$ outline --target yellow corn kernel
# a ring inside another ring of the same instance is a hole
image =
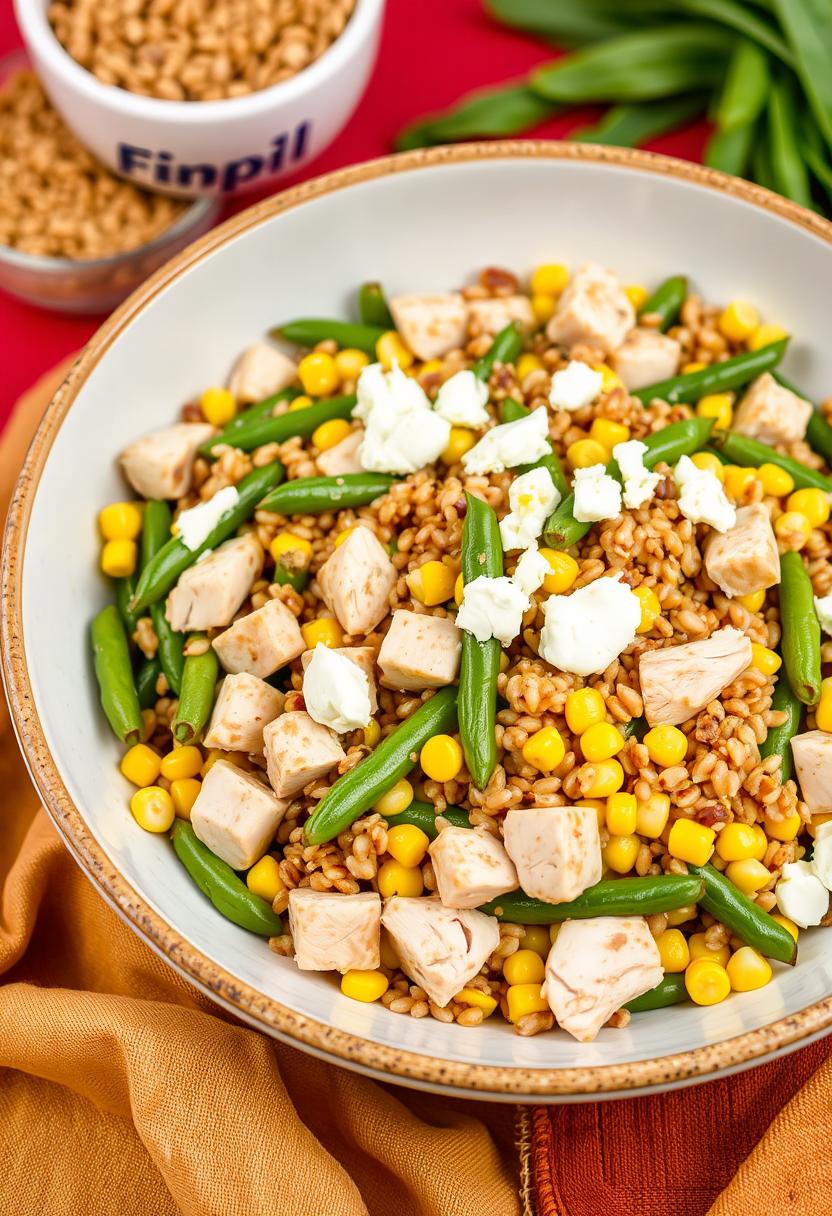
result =
[[[651,587],[641,584],[632,591],[640,602],[641,610],[641,618],[636,631],[639,634],[646,634],[652,629],[655,622],[661,614],[661,604],[655,592]]]
[[[414,824],[398,824],[388,830],[388,851],[396,862],[408,869],[420,865],[423,860],[430,841],[426,833]]]
[[[819,528],[828,521],[830,516],[830,505],[826,494],[818,488],[801,488],[790,494],[787,500],[788,511],[797,512],[805,516],[813,528]]]
[[[805,546],[811,536],[812,526],[808,518],[800,512],[788,511],[776,518],[774,525],[774,530],[778,538],[794,550],[800,550]]]
[[[551,295],[543,293],[536,293],[531,298],[532,311],[539,326],[543,326],[549,321],[556,311],[557,303],[556,298]]]
[[[772,969],[769,963],[760,953],[748,946],[743,946],[732,955],[725,967],[733,990],[739,992],[753,991],[764,986],[772,979]]]
[[[724,471],[725,465],[718,458],[715,453],[704,451],[693,454],[691,458],[692,462],[700,469],[712,472],[721,482],[724,481]]]
[[[216,427],[223,427],[233,420],[237,411],[237,404],[234,396],[227,388],[219,387],[210,387],[201,394],[200,401],[200,409],[207,422]]]
[[[361,372],[370,362],[369,356],[363,351],[352,348],[346,348],[336,353],[334,357],[335,366],[340,379],[353,381],[358,379]]]
[[[756,858],[758,847],[756,836],[751,826],[743,823],[734,822],[728,824],[718,833],[715,847],[717,855],[727,862],[733,862]]]
[[[459,1003],[480,1009],[486,1018],[494,1012],[498,1003],[494,997],[478,989],[470,988],[465,988],[455,995],[454,1000]]]
[[[768,849],[768,839],[761,825],[755,823],[752,827],[755,837],[757,847],[754,856],[756,859],[762,861],[765,856]]]
[[[311,397],[320,397],[330,395],[335,392],[341,382],[334,358],[328,353],[321,351],[313,351],[304,357],[298,365],[298,375],[304,392]]]
[[[773,876],[764,864],[755,858],[746,859],[730,862],[725,871],[726,877],[745,894],[752,895],[767,885]]]
[[[320,451],[326,451],[340,443],[352,433],[352,427],[346,419],[334,418],[323,423],[314,430],[311,437],[313,445]]]
[[[733,407],[731,394],[726,393],[713,393],[703,397],[697,402],[696,412],[699,417],[706,418],[714,418],[715,426],[721,429],[729,429],[733,420]]]
[[[593,809],[597,814],[599,830],[606,826],[606,799],[590,798],[586,798],[575,801],[574,805]]]
[[[442,461],[447,465],[453,465],[461,461],[463,455],[473,447],[477,439],[476,433],[471,429],[459,426],[453,426],[450,431],[448,443],[441,455]]]
[[[800,815],[796,812],[784,819],[776,820],[766,816],[765,821],[765,831],[770,838],[784,842],[788,842],[795,839],[803,827],[803,821]]]
[[[412,786],[406,778],[401,778],[387,791],[380,797],[374,805],[374,810],[383,816],[395,815],[405,811],[413,800],[414,794]]]
[[[541,994],[541,983],[528,983],[508,986],[506,997],[510,1022],[516,1023],[524,1016],[531,1013],[549,1010],[548,1002]]]
[[[196,777],[202,768],[203,756],[198,746],[189,745],[176,748],[161,759],[160,771],[162,776],[171,782],[178,779]]]
[[[608,830],[611,835],[621,837],[632,835],[636,832],[637,818],[637,801],[634,794],[618,792],[609,796],[606,803],[605,819]]]
[[[109,577],[116,578],[126,577],[132,574],[136,568],[137,558],[137,546],[134,540],[109,540],[102,546],[100,562],[102,572]]]
[[[543,264],[536,267],[531,276],[530,285],[532,294],[543,294],[555,297],[559,296],[569,283],[570,271],[564,264]]]
[[[292,400],[289,405],[288,410],[290,412],[296,412],[308,408],[314,404],[310,396],[302,394]]]
[[[765,601],[766,593],[766,589],[760,589],[743,596],[737,597],[737,601],[745,607],[750,612],[758,612],[762,607]]]
[[[708,947],[706,934],[702,932],[692,935],[688,940],[688,944],[691,961],[702,957],[716,962],[725,967],[731,955],[730,947],[726,944],[715,950]]]
[[[389,982],[387,978],[380,970],[361,970],[351,969],[344,973],[341,978],[340,988],[342,993],[351,999],[367,1003],[371,1003],[380,999],[388,989]]]
[[[729,303],[719,318],[719,327],[723,335],[731,341],[736,342],[745,342],[759,326],[759,318],[756,309],[749,303],[735,299]]]
[[[688,819],[680,818],[673,823],[668,839],[668,850],[673,858],[699,866],[705,865],[713,853],[716,834],[712,829]]]
[[[604,721],[606,717],[606,705],[603,697],[597,689],[587,687],[575,690],[567,694],[565,705],[565,715],[567,724],[573,733],[581,735],[590,727]]]
[[[566,453],[568,461],[572,469],[585,468],[598,464],[606,464],[609,457],[607,450],[597,440],[586,438],[573,442],[569,446]]]
[[[170,792],[174,807],[175,815],[179,818],[190,820],[191,811],[201,789],[201,782],[194,777],[182,778],[171,781]]]
[[[554,923],[549,926],[549,936],[551,946],[555,943],[561,927],[561,923]]]
[[[249,771],[252,766],[247,756],[240,752],[211,749],[208,753],[204,763],[200,772],[200,776],[204,778],[216,762],[223,760],[237,767]]]
[[[531,373],[535,371],[544,370],[545,366],[542,360],[537,355],[527,352],[520,355],[517,361],[516,368],[517,379],[521,382]]]
[[[380,937],[379,954],[380,952],[380,961],[382,966],[391,970],[397,970],[400,966],[400,959],[386,929],[382,927]]]
[[[154,833],[166,833],[172,825],[175,817],[174,803],[168,791],[158,786],[151,785],[136,791],[130,801],[130,809],[136,822],[143,830]]]
[[[653,792],[646,801],[638,801],[637,806],[636,829],[639,835],[652,839],[658,839],[664,831],[669,817],[670,799],[668,795],[660,792]]]
[[[631,284],[624,287],[624,291],[634,309],[637,313],[650,297],[648,291],[642,284]]]
[[[601,374],[602,379],[601,390],[603,394],[609,393],[615,389],[623,386],[623,382],[619,376],[606,364],[600,364],[598,365],[593,365],[593,370]]]
[[[776,324],[765,323],[757,326],[747,339],[748,349],[756,351],[763,347],[782,340],[788,336],[787,331]]]
[[[426,776],[433,780],[444,783],[456,779],[462,767],[463,759],[462,748],[456,739],[446,734],[439,734],[429,739],[422,748],[420,755],[420,765]]]
[[[142,512],[139,504],[132,502],[119,502],[110,504],[101,510],[98,517],[99,528],[104,539],[108,541],[114,541],[135,540],[141,531],[143,519]]]
[[[406,581],[414,598],[427,606],[435,606],[446,602],[453,597],[456,578],[454,568],[438,560],[431,560],[407,574]]]
[[[587,728],[580,736],[580,746],[585,759],[592,762],[608,760],[619,753],[625,745],[625,741],[620,731],[610,723],[604,722],[599,722]]]
[[[543,586],[545,591],[554,594],[561,594],[570,589],[577,578],[580,571],[579,565],[575,558],[563,551],[557,551],[547,548],[542,548],[538,551],[547,561],[551,569],[552,573],[544,578]]]
[[[531,949],[520,949],[503,961],[503,974],[509,985],[536,984],[542,984],[545,972],[543,961],[539,953]]]
[[[269,546],[270,553],[276,564],[280,564],[282,558],[288,554],[294,554],[293,561],[303,569],[307,569],[311,561],[313,549],[309,540],[287,531],[282,531],[275,536]],[[336,547],[338,542],[336,538]]]
[[[602,445],[608,454],[607,459],[611,457],[612,450],[617,444],[627,441],[630,436],[630,428],[623,424],[606,418],[596,418],[593,422],[590,429],[590,437]]]
[[[724,465],[723,470],[723,480],[726,492],[734,501],[740,501],[756,478],[756,469],[748,467],[732,465]]]
[[[624,782],[624,772],[620,763],[614,759],[607,759],[592,763],[593,777],[589,787],[582,791],[586,798],[605,798],[619,790]]]
[[[708,1006],[721,1002],[730,994],[731,983],[726,970],[715,959],[699,958],[692,961],[685,970],[685,986],[692,1001],[700,1006]]]
[[[454,584],[454,600],[459,607],[462,604],[464,589],[463,577],[461,573],[457,577]]]
[[[704,370],[707,365],[706,363],[697,361],[692,361],[684,364],[680,369],[681,374],[690,374]]]
[[[139,787],[152,786],[160,774],[162,763],[160,756],[152,749],[144,743],[139,743],[130,748],[124,755],[119,766],[122,773],[131,783]]]
[[[559,766],[565,757],[565,744],[559,731],[554,727],[543,727],[528,738],[522,748],[522,756],[525,761],[542,772],[551,772]]]
[[[790,494],[794,489],[794,481],[791,475],[784,469],[773,463],[765,462],[757,469],[757,476],[761,483],[765,494],[780,497]]]
[[[666,973],[679,973],[685,971],[691,959],[688,942],[680,930],[672,928],[664,931],[655,939],[659,952],[662,966]]]
[[[380,867],[377,874],[377,884],[380,895],[385,898],[395,895],[406,897],[417,897],[421,895],[424,888],[422,872],[419,867],[407,867],[394,860],[389,860]]]
[[[353,526],[345,529],[338,533],[334,542],[334,548],[337,548],[346,541],[349,535],[353,533],[359,525],[353,525]]]
[[[832,732],[832,697],[822,695],[820,701],[815,709],[815,722],[816,728],[827,733]]]
[[[418,375],[420,379],[425,376],[437,373],[442,372],[443,368],[443,361],[438,358],[424,361],[418,369]]]
[[[550,940],[547,925],[533,925],[525,927],[521,940],[523,949],[534,950],[545,959],[547,957],[550,946]]]
[[[499,662],[499,669],[500,673],[504,673],[508,668],[510,661],[508,656],[505,651],[501,651]]]
[[[343,635],[340,627],[334,618],[319,618],[301,625],[301,632],[308,649],[313,649],[319,643],[334,648],[340,647],[343,643]]]
[[[782,659],[776,652],[758,643],[751,643],[752,659],[751,666],[767,676],[776,673],[782,664]]]
[[[634,866],[641,842],[635,834],[621,835],[611,835],[608,842],[602,850],[602,859],[607,868],[621,875],[629,873]]]
[[[258,860],[249,870],[246,875],[246,885],[252,893],[259,896],[271,904],[274,900],[286,887],[281,877],[278,862],[274,857],[267,854]]]
[[[780,913],[772,913],[772,919],[774,920],[789,932],[795,941],[798,939],[800,930],[798,926],[791,919]]]
[[[369,723],[363,730],[363,739],[365,746],[372,749],[376,746],[380,739],[381,735],[381,728],[378,722],[375,718],[371,718]]]
[[[386,371],[391,369],[396,363],[402,371],[411,367],[414,362],[414,355],[404,343],[397,331],[388,331],[379,338],[376,344],[376,356]]]
[[[667,914],[667,922],[669,926],[674,927],[693,919],[698,915],[698,909],[697,905],[693,904],[671,910]]]
[[[665,725],[659,725],[648,731],[643,738],[643,742],[652,761],[662,767],[669,767],[680,764],[686,755],[687,747],[687,738],[684,733],[675,726]]]

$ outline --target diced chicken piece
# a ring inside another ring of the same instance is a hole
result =
[[[643,653],[639,663],[639,677],[646,718],[649,725],[677,725],[695,716],[751,664],[752,653],[749,639],[733,627],[725,627],[712,634],[709,638]]]
[[[474,908],[518,887],[517,872],[503,844],[487,830],[459,828],[451,826],[441,831],[429,847],[440,900],[445,907],[459,909]]]
[[[203,778],[199,794],[191,809],[191,822],[196,836],[214,853],[235,870],[247,870],[266,852],[285,813],[289,802],[280,799],[260,780],[225,760],[217,760]]]
[[[172,628],[178,632],[224,627],[229,624],[246,598],[263,565],[263,550],[256,536],[250,532],[243,536],[230,539],[204,558],[185,570],[169,595],[166,604],[166,617]]]
[[[387,687],[402,690],[418,690],[443,687],[457,678],[461,654],[461,631],[452,620],[400,609],[394,612],[392,622],[379,650],[378,665],[382,673],[381,683]]]
[[[397,573],[385,548],[368,528],[360,526],[355,528],[335,550],[318,572],[317,583],[324,601],[350,635],[370,633],[389,612],[389,597],[397,579]]]
[[[503,825],[505,847],[516,867],[520,887],[531,897],[555,904],[572,900],[601,879],[603,869],[598,821],[595,809],[575,806],[513,809],[506,814]]]
[[[677,374],[681,353],[679,342],[654,329],[637,327],[631,330],[623,342],[615,351],[610,361],[612,367],[630,391],[656,384]]]
[[[281,798],[291,798],[311,782],[325,775],[346,757],[336,735],[329,729],[317,723],[304,711],[286,711],[264,728],[264,745],[269,779],[276,794]]]
[[[407,347],[420,359],[425,361],[442,357],[452,350],[464,346],[467,334],[468,308],[465,300],[458,292],[432,295],[406,295],[395,297],[388,302],[397,330]]]
[[[356,429],[340,442],[332,447],[320,453],[316,458],[317,468],[321,475],[330,477],[363,472],[363,467],[359,458],[358,453],[364,438],[364,429]]]
[[[388,932],[405,973],[426,991],[431,1001],[443,1008],[480,970],[485,961],[498,945],[500,938],[497,919],[475,910],[457,910],[444,907],[439,900],[393,896],[385,901],[382,916],[382,924]]]
[[[569,349],[581,343],[599,347],[606,355],[618,349],[635,323],[635,311],[617,278],[613,273],[598,264],[589,262],[580,267],[561,296],[555,313],[548,323],[546,333],[550,340]]]
[[[764,373],[752,382],[736,408],[733,419],[732,430],[771,445],[786,444],[803,439],[813,408],[812,404],[778,383],[770,373]]]
[[[213,436],[214,428],[206,423],[181,423],[155,432],[133,442],[121,452],[119,459],[124,475],[137,493],[146,499],[177,499],[188,493],[191,487],[193,463],[199,446]]]
[[[832,811],[832,734],[819,730],[812,730],[794,736],[791,741],[792,754],[802,798],[808,806],[811,814]]]
[[[599,917],[585,920],[568,920],[562,926],[546,960],[546,975],[543,992],[559,1026],[581,1042],[591,1041],[612,1015],[625,1004],[655,987],[664,977],[659,951],[645,919],[640,917]]]
[[[299,969],[315,971],[333,970],[344,973],[350,970],[371,970],[379,967],[381,902],[377,893],[367,892],[349,895],[306,888],[296,888],[290,892],[288,906],[290,931],[295,949],[295,962]]]
[[[366,646],[362,647],[340,647],[334,648],[337,653],[341,654],[357,665],[367,676],[371,713],[375,714],[378,709],[375,665],[376,661],[376,654],[372,647]],[[301,662],[304,673],[311,662],[315,649],[306,649],[301,656]]]
[[[263,728],[283,711],[284,694],[252,675],[241,673],[226,676],[221,685],[204,740],[205,747],[256,754],[263,754]]]
[[[469,313],[469,323],[471,330],[481,334],[495,335],[512,322],[517,322],[523,329],[530,330],[535,327],[535,318],[530,299],[524,295],[517,295],[476,299],[468,301]]]
[[[778,583],[780,575],[778,548],[769,513],[762,503],[737,508],[735,525],[724,533],[711,532],[704,545],[704,561],[707,574],[727,596],[743,596],[759,589],[768,588]]]
[[[225,670],[232,673],[244,672],[263,678],[272,674],[299,656],[306,646],[296,616],[279,599],[274,599],[241,618],[213,640],[212,644]]]
[[[243,352],[233,367],[228,383],[228,388],[239,404],[258,402],[277,393],[290,386],[297,377],[297,367],[294,361],[276,348],[264,342],[257,342]]]

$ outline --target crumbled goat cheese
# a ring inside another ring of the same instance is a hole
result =
[[[521,556],[516,566],[512,579],[521,591],[528,597],[542,585],[545,579],[552,571],[548,561],[536,547],[529,547]]]
[[[465,586],[462,603],[457,614],[457,625],[472,634],[481,643],[495,636],[503,646],[508,646],[520,632],[523,614],[529,607],[529,598],[512,579],[506,576],[493,577],[481,576]]]
[[[829,908],[829,891],[815,872],[812,864],[803,860],[783,865],[782,876],[775,886],[775,894],[778,907],[782,913],[801,927],[805,928],[819,924]]]
[[[560,494],[554,485],[548,469],[540,467],[528,471],[514,479],[509,489],[510,512],[500,521],[500,532],[504,550],[525,549],[536,542],[541,533],[548,516],[560,501]]]
[[[634,641],[641,618],[640,599],[617,577],[602,577],[568,595],[553,595],[543,604],[545,623],[540,635],[539,655],[558,670],[584,676],[601,673]]]
[[[648,471],[644,465],[644,455],[647,451],[647,445],[636,439],[617,444],[613,449],[612,454],[617,463],[624,483],[623,496],[624,507],[635,509],[645,504],[654,494],[657,486],[662,479],[661,474]]]
[[[832,635],[832,593],[824,597],[814,597],[814,603],[819,622],[823,631],[829,635]]]
[[[551,382],[549,401],[554,408],[570,411],[576,411],[590,404],[600,395],[604,377],[584,362],[573,360],[568,363],[567,367],[554,373]]]
[[[620,514],[622,490],[618,481],[607,473],[604,465],[600,464],[575,470],[573,481],[573,493],[574,497],[573,514],[577,521],[587,523],[616,518]]]
[[[239,494],[236,486],[227,486],[216,493],[208,500],[181,512],[176,519],[176,536],[192,553],[201,546],[222,518],[235,507],[239,499]]]
[[[729,501],[718,478],[711,470],[701,469],[687,456],[682,456],[674,469],[674,478],[680,491],[678,503],[681,513],[693,523],[706,523],[720,533],[724,533],[734,526],[736,521],[736,509]]]
[[[357,454],[363,469],[370,471],[404,474],[415,472],[436,461],[447,445],[452,425],[433,411],[429,400],[417,381],[408,377],[395,365],[389,372],[384,372],[379,363],[364,368],[357,383],[357,404],[353,414],[365,422],[364,438]]]
[[[435,412],[453,425],[475,429],[487,425],[490,419],[485,407],[489,398],[488,385],[484,383],[470,370],[464,370],[455,374],[442,384],[438,392],[435,403]]]
[[[339,733],[343,733],[366,726],[372,717],[367,675],[354,661],[318,642],[303,678],[303,696],[308,714],[317,722]]]
[[[527,417],[491,428],[462,458],[463,466],[467,474],[482,474],[492,472],[499,472],[538,460],[550,450],[548,435],[548,418],[546,408],[537,408]]]

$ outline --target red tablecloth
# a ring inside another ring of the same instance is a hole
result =
[[[305,174],[310,176],[390,152],[392,137],[407,121],[452,102],[461,92],[520,75],[553,54],[542,42],[507,30],[485,17],[479,0],[389,0],[380,53],[374,77],[362,103],[344,132]],[[42,373],[89,338],[101,318],[66,317],[38,310],[0,294],[0,365],[2,369],[0,401],[0,426],[20,393]],[[699,159],[705,124],[700,124],[681,134],[654,142],[653,149],[692,159]],[[11,10],[11,0],[0,0],[0,54],[6,54],[21,45]],[[577,117],[556,119],[540,128],[535,134],[554,138],[563,136],[576,125]]]

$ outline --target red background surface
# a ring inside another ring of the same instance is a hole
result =
[[[373,78],[360,106],[340,137],[301,176],[308,177],[390,152],[393,137],[402,126],[425,113],[448,106],[464,92],[518,76],[554,55],[552,49],[537,39],[505,29],[485,16],[479,0],[388,0],[379,57]],[[67,317],[35,309],[0,293],[0,426],[20,393],[55,363],[83,345],[96,328],[102,317]],[[648,145],[651,149],[694,160],[699,159],[706,128],[704,122]],[[0,54],[4,55],[21,46],[10,0],[0,0]],[[534,135],[559,139],[594,116],[589,110],[543,124]]]

